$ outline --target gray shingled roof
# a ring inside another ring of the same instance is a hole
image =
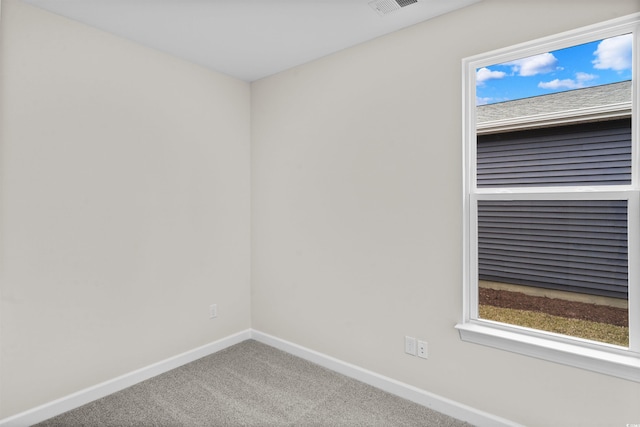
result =
[[[518,117],[524,117],[537,114],[557,112],[582,108],[594,107],[629,102],[631,101],[631,80],[621,82],[551,94],[480,106],[476,108],[476,123],[481,123]]]

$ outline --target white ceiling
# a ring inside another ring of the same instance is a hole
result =
[[[482,0],[423,0],[381,16],[369,4],[370,0],[23,0],[28,3],[114,34],[246,81],[253,81],[258,79],[437,16]]]

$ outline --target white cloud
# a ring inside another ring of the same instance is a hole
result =
[[[483,105],[496,103],[509,101],[511,99],[503,97],[499,98],[485,97],[480,97],[476,96],[476,106],[480,106]]]
[[[538,85],[539,88],[548,89],[558,89],[562,88],[571,89],[575,89],[581,87],[577,82],[571,79],[565,79],[561,80],[559,79],[555,79],[548,82],[540,82]]]
[[[592,74],[590,74],[582,72],[578,72],[577,71],[576,76],[577,81],[582,82],[584,82],[596,79],[599,76]]]
[[[595,69],[610,69],[618,71],[625,70],[631,68],[632,60],[632,34],[625,34],[627,35],[618,36],[602,40],[599,44],[594,54],[596,58],[592,62]]]
[[[512,66],[512,70],[520,76],[532,76],[552,72],[556,70],[558,61],[556,57],[551,53],[545,53],[509,62],[503,65],[507,65]]]
[[[495,79],[501,79],[505,77],[507,73],[500,71],[493,71],[485,67],[484,67],[477,70],[476,75],[476,80],[477,84],[481,84],[488,80]]]
[[[583,88],[586,86],[585,83],[598,77],[595,75],[582,72],[578,72],[575,79],[557,79],[547,82],[541,82],[538,84],[538,88],[555,90],[556,89],[574,89]]]

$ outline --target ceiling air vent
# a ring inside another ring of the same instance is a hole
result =
[[[375,0],[368,3],[378,14],[382,16],[390,13],[410,5],[418,2],[418,0]]]

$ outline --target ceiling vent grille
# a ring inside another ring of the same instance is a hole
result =
[[[375,0],[368,3],[378,14],[382,16],[390,13],[410,5],[418,2],[418,0]]]
[[[417,0],[396,0],[399,6],[401,7],[405,7],[411,4],[417,3]]]

